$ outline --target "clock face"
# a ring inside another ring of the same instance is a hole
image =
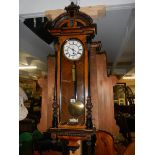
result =
[[[84,50],[83,47],[82,43],[78,40],[76,39],[70,39],[66,41],[63,47],[63,49],[65,57],[69,59],[70,60],[79,60],[82,55]]]

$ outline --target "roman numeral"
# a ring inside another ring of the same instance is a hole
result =
[[[76,53],[81,55],[83,53],[78,52]]]

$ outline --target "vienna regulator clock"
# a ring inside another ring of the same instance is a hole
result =
[[[70,142],[74,137],[81,140],[87,138],[92,134],[94,134],[94,129],[92,121],[92,107],[90,91],[90,62],[89,58],[90,54],[90,45],[96,33],[96,24],[94,24],[92,18],[86,14],[79,11],[80,7],[76,5],[72,2],[69,6],[65,8],[66,12],[60,15],[55,19],[51,22],[48,23],[48,29],[50,33],[54,38],[55,50],[56,48],[55,55],[56,60],[55,71],[55,91],[53,107],[53,125],[50,132],[54,133],[61,138],[67,136]]]

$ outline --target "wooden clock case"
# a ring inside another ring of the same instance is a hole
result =
[[[65,8],[66,12],[60,15],[54,20],[48,23],[47,27],[50,33],[54,37],[55,53],[55,81],[53,109],[53,115],[52,126],[49,130],[51,134],[51,136],[60,139],[64,139],[68,141],[68,146],[70,150],[76,150],[79,146],[77,143],[78,140],[86,141],[89,147],[86,150],[87,154],[93,154],[93,152],[95,141],[93,140],[95,135],[95,128],[92,122],[92,108],[93,106],[91,102],[90,89],[90,47],[92,43],[92,39],[93,39],[96,33],[96,24],[94,24],[92,18],[86,14],[79,11],[80,7],[71,2],[69,6]],[[71,116],[64,105],[69,102],[69,99],[71,99],[74,93],[74,85],[72,81],[72,68],[73,64],[76,65],[77,71],[77,99],[81,99],[84,104],[84,114],[78,117],[78,122],[74,123],[68,123],[67,121]],[[80,59],[76,61],[72,61],[65,58],[63,54],[63,45],[67,39],[77,39],[81,41],[84,49],[84,53]]]

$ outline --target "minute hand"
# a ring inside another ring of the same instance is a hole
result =
[[[71,49],[71,50],[77,52],[74,50],[75,49],[68,46],[67,47]]]

